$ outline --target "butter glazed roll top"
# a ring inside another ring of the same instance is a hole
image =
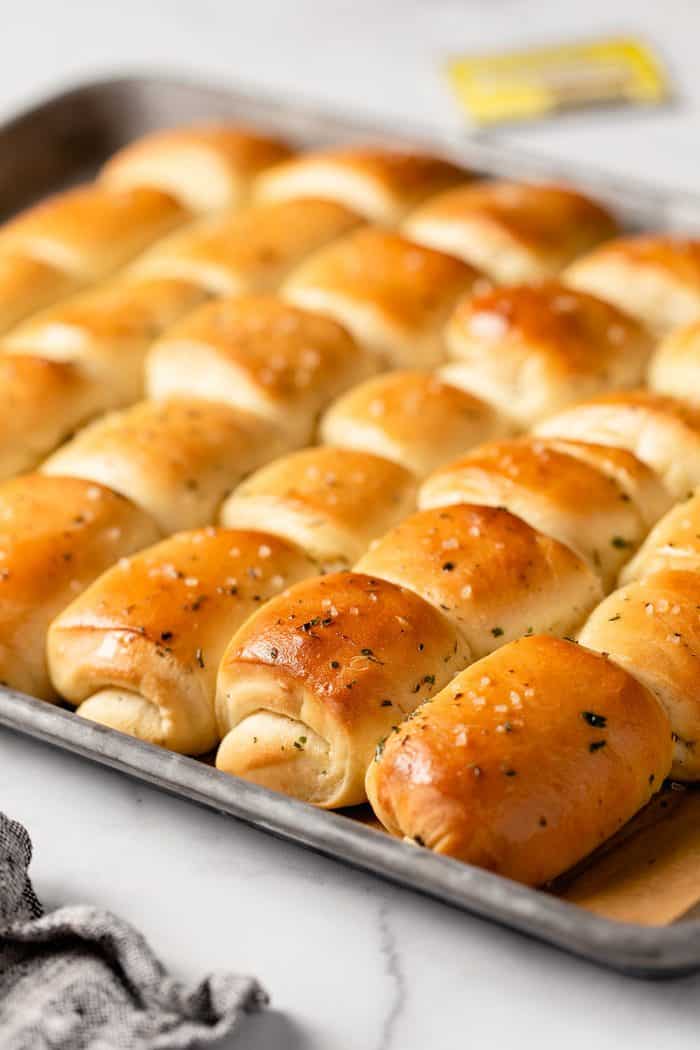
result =
[[[566,546],[537,531],[503,509],[460,505],[454,507],[422,511],[404,520],[382,537],[356,565],[357,571],[382,577],[415,592],[444,613],[461,635],[475,659],[527,632],[570,633],[576,629],[603,594],[594,572]]]
[[[346,325],[360,343],[372,350],[393,367],[433,367],[444,357],[441,336],[442,326],[460,295],[472,290],[481,279],[478,271],[452,257],[416,244],[396,233],[375,227],[363,227],[315,254],[291,274],[282,289],[286,297],[299,305],[328,314]]]
[[[537,286],[520,285],[495,289],[461,301],[448,323],[445,335],[450,363],[443,371],[444,377],[491,403],[523,428],[569,404],[605,390],[635,387],[643,381],[653,341],[641,325],[615,307],[593,296],[571,290],[559,283],[551,281]]]
[[[649,534],[645,542],[632,560],[626,565],[621,574],[621,582],[626,583],[664,569],[688,571],[700,574],[700,491],[694,495],[672,507]]]
[[[692,323],[673,330],[662,342],[652,359],[649,370],[648,381],[651,388],[659,393],[691,401],[694,405],[700,405],[700,319]]]
[[[655,697],[612,661],[569,642],[543,636],[517,640],[457,675],[450,684],[387,738],[367,774],[367,791],[374,811],[389,831],[441,853],[531,885],[543,884],[566,870],[601,844],[643,806],[670,771],[671,741],[667,717]]]
[[[325,446],[307,449],[277,459],[254,473],[237,487],[221,508],[221,522],[228,527],[249,528],[261,526],[299,545],[316,561],[319,571],[331,571],[347,568],[364,552],[370,542],[416,508],[416,483],[412,474],[399,465],[381,457],[355,450]]]
[[[641,235],[612,240],[573,263],[565,272],[564,280],[572,286],[607,299],[645,323],[655,332],[663,334],[676,327],[700,319],[700,241],[660,235]]]
[[[460,257],[502,283],[541,280],[555,275],[578,255],[617,233],[617,223],[606,209],[581,193],[563,186],[494,181],[460,186],[430,200],[409,216],[404,225],[407,234],[418,241]]]
[[[307,152],[272,168],[260,176],[255,187],[257,197],[264,200],[284,200],[303,197],[327,198],[338,201],[377,222],[393,223],[399,220],[405,212],[431,194],[436,193],[466,178],[466,173],[447,161],[430,155],[400,150],[392,150],[376,146],[351,146]]]
[[[599,396],[566,409],[536,425],[535,433],[545,437],[558,437],[627,448],[659,474],[674,498],[685,499],[700,482],[700,412],[679,400],[640,390]]]
[[[51,196],[21,213],[0,228],[0,253],[16,253],[47,264],[83,280],[98,280],[127,262],[152,243],[188,219],[190,214],[171,197],[155,189],[113,190],[93,183]]]
[[[661,571],[614,592],[593,612],[579,636],[582,644],[605,653],[655,694],[667,712],[673,733],[674,750],[672,776],[682,780],[700,780],[700,574],[681,571]]]
[[[45,657],[46,632],[53,617],[107,568],[123,556],[154,542],[158,537],[158,530],[149,517],[131,502],[102,486],[74,478],[53,478],[35,474],[28,474],[0,484],[0,680],[13,688],[44,699],[54,699],[55,693],[49,680]]]
[[[79,277],[40,260],[25,256],[20,253],[0,249],[0,334],[11,328],[30,314],[71,293],[80,287],[81,281]]]
[[[457,633],[443,614],[409,591],[385,581],[356,573],[339,573],[302,582],[276,598],[253,616],[232,639],[222,660],[217,687],[217,717],[222,741],[216,758],[218,768],[320,806],[334,807],[364,802],[364,776],[376,743],[424,698],[436,692],[469,657]]]
[[[194,212],[205,212],[240,206],[249,197],[254,178],[268,166],[279,163],[291,155],[292,150],[280,140],[242,126],[214,123],[157,131],[141,138],[118,151],[103,168],[100,177],[101,183],[121,189],[141,187],[154,187],[170,194]]]
[[[63,611],[52,624],[48,644],[48,656],[53,683],[62,696],[77,705],[82,716],[177,751],[199,754],[211,749],[217,741],[214,713],[215,680],[220,658],[232,634],[255,609],[286,587],[314,571],[313,563],[299,550],[267,533],[211,528],[180,533],[115,565]]]
[[[579,553],[608,585],[612,584],[621,566],[639,545],[652,525],[670,505],[670,497],[653,472],[626,450],[589,444],[529,438],[482,445],[464,457],[439,469],[425,481],[420,491],[419,504],[424,508],[470,503],[506,508],[546,534],[557,539]]]
[[[271,296],[247,296],[210,303],[198,309],[165,334],[151,349],[147,363],[147,387],[151,397],[196,396],[229,403],[266,419],[287,433],[292,444],[309,442],[319,410],[343,390],[371,374],[377,368],[370,354],[358,347],[347,331],[331,319],[299,308]]]
[[[191,281],[215,295],[227,295],[274,290],[289,272],[308,254],[320,248],[358,224],[360,217],[338,203],[307,198],[306,200],[255,205],[234,213],[225,213],[205,218],[155,245],[133,268],[138,275]]]
[[[85,428],[44,463],[42,470],[45,474],[83,477],[109,486],[124,494],[151,513],[165,533],[212,523],[222,500],[248,472],[283,451],[285,444],[281,435],[268,424],[223,403],[181,398],[160,402],[144,401],[127,410],[103,416]]]
[[[419,476],[423,476],[450,459],[480,442],[507,432],[509,426],[502,415],[477,398],[442,380],[436,375],[419,371],[398,370],[368,379],[354,387],[336,401],[322,416],[319,435],[324,442],[374,453],[400,464]]]

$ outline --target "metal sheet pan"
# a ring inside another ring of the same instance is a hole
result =
[[[200,761],[180,756],[86,721],[56,707],[0,687],[0,725],[70,751],[227,814],[340,861],[374,873],[598,963],[641,977],[675,976],[700,970],[700,921],[688,920],[662,929],[608,921],[554,897],[393,839],[343,814],[325,812],[223,774]],[[203,119],[238,118],[308,145],[373,138],[408,141],[436,149],[482,173],[519,177],[568,179],[608,202],[631,228],[700,230],[700,195],[678,195],[519,153],[486,138],[434,135],[419,127],[383,127],[314,111],[286,102],[169,78],[135,76],[84,84],[43,102],[0,127],[0,218],[62,186],[89,176],[113,150],[154,128]]]

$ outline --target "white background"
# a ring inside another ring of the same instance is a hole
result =
[[[653,985],[617,976],[265,836],[236,823],[4,732],[0,736],[0,808],[27,824],[35,840],[34,881],[47,906],[87,900],[111,908],[141,927],[175,973],[192,981],[213,968],[257,973],[273,996],[272,1011],[248,1022],[235,1046],[252,1050],[462,1050],[479,1046],[618,1050],[685,1050],[698,1044],[700,978]],[[0,0],[0,117],[67,82],[99,73],[130,70],[179,70],[338,106],[356,113],[413,118],[447,128],[459,126],[459,118],[439,76],[440,61],[451,52],[622,31],[642,34],[657,45],[672,69],[679,102],[658,112],[598,113],[500,133],[521,145],[614,171],[700,191],[700,77],[697,72],[700,6],[695,0],[559,3],[516,0],[417,2],[262,0],[247,3],[219,0],[125,0],[107,5],[97,0]]]

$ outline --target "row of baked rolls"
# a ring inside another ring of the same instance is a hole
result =
[[[614,833],[646,803],[671,771],[672,747],[669,719],[654,695],[613,660],[569,641],[543,636],[518,639],[458,674],[446,687],[381,742],[367,772],[366,785],[372,808],[389,832],[406,840],[532,886],[546,883],[580,861]]]
[[[92,478],[118,490],[149,510],[166,532],[212,523],[220,502],[246,474],[270,459],[309,440],[318,412],[331,398],[375,370],[374,362],[336,322],[271,297],[257,296],[206,303],[154,344],[146,364],[148,399],[122,412],[108,414],[81,431],[43,464],[45,473]]]

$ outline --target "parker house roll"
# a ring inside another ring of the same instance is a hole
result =
[[[140,281],[130,277],[119,277],[68,299],[35,315],[12,331],[0,346],[6,353],[37,354],[50,360],[77,362],[84,374],[92,379],[96,396],[99,391],[101,410],[123,407],[141,398],[144,391],[143,365],[147,349],[159,335],[182,315],[202,302],[206,296],[202,289],[185,281],[149,279]]]
[[[351,449],[326,446],[306,449],[279,458],[254,473],[237,487],[223,505],[219,518],[225,526],[250,529],[263,523],[266,529],[299,545],[314,558],[320,571],[330,572],[350,567],[364,552],[371,541],[415,509],[416,485],[414,475],[398,464],[379,456]]]
[[[83,282],[99,280],[126,263],[153,242],[189,219],[189,213],[170,196],[156,189],[143,188],[121,191],[96,184],[87,184],[52,196],[22,212],[0,228],[0,255],[17,254],[51,266]]]
[[[421,477],[480,442],[508,432],[508,424],[504,417],[478,398],[444,381],[437,375],[420,371],[396,370],[364,381],[337,399],[321,418],[320,435],[324,442],[374,453],[400,464]]]
[[[424,508],[470,503],[505,508],[539,530],[572,548],[599,574],[608,589],[612,586],[621,566],[640,544],[651,527],[671,505],[671,498],[652,470],[627,451],[618,448],[534,438],[483,444],[462,458],[440,468],[425,481],[419,494],[419,505]]]
[[[615,592],[595,609],[580,635],[581,644],[604,652],[656,695],[667,712],[673,734],[673,759],[672,776],[679,780],[700,781],[700,573],[664,570],[632,583]]]
[[[542,280],[557,274],[578,255],[617,233],[617,224],[609,212],[598,203],[571,188],[557,185],[542,185],[501,181],[484,182],[457,187],[429,200],[409,216],[403,225],[406,233],[415,240],[463,259],[501,283]]]
[[[548,882],[591,852],[643,807],[668,774],[671,763],[671,739],[667,716],[654,696],[615,663],[570,642],[543,636],[519,639],[464,670],[380,745],[367,774],[367,792],[375,813],[389,832],[440,853],[534,886]]]
[[[640,235],[616,239],[605,244],[573,263],[564,274],[565,281],[573,287],[596,294],[616,304],[660,334],[700,318],[700,240],[691,240],[669,235]]]
[[[626,565],[621,574],[620,581],[624,584],[665,569],[689,571],[700,574],[700,490],[688,499],[677,504],[659,521],[633,559]]]
[[[197,284],[215,296],[274,290],[292,269],[307,255],[348,231],[359,223],[360,217],[342,205],[329,201],[306,199],[307,200],[254,205],[234,213],[227,212],[201,219],[187,229],[162,240],[143,256],[133,268],[133,272],[145,276],[185,280]]]
[[[71,293],[81,286],[81,282],[78,276],[67,272],[40,260],[18,254],[0,250],[0,335],[11,328],[30,314]]]
[[[626,448],[657,472],[675,499],[685,499],[700,483],[700,411],[678,400],[643,390],[602,395],[572,406],[539,423],[534,429],[537,435],[603,444]]]
[[[158,540],[158,530],[147,514],[123,497],[100,485],[74,478],[54,478],[36,474],[27,474],[0,484],[0,681],[12,688],[43,699],[52,700],[57,696],[50,682],[45,657],[46,634],[52,619],[102,572],[120,558]]]
[[[651,360],[648,378],[649,386],[659,393],[687,400],[700,406],[700,319],[690,324],[675,329],[664,339]]]
[[[467,178],[467,173],[447,161],[430,155],[378,146],[361,145],[340,147],[303,153],[266,171],[258,179],[255,187],[256,197],[265,200],[287,200],[292,198],[313,197],[336,200],[376,222],[395,223],[411,208],[430,195],[441,191]]]
[[[279,139],[242,126],[211,123],[156,131],[133,142],[117,152],[102,169],[100,182],[121,189],[140,187],[154,187],[170,194],[193,212],[205,212],[238,207],[249,198],[254,178],[264,169],[291,156],[292,149]]]
[[[52,680],[61,696],[78,706],[78,715],[182,753],[201,754],[211,749],[218,740],[214,716],[214,696],[217,669],[227,641],[251,613],[280,590],[315,571],[313,562],[290,544],[264,532],[207,528],[175,535],[113,566],[55,619],[50,629],[47,651]]]
[[[221,742],[215,761],[219,769],[326,808],[358,804],[365,800],[364,777],[376,743],[423,699],[440,689],[469,659],[468,650],[444,614],[408,590],[378,578],[355,573],[337,573],[300,582],[256,612],[231,640],[222,659],[217,682],[216,711]]]
[[[345,328],[328,318],[296,307],[272,296],[245,296],[210,303],[195,311],[168,332],[152,347],[147,360],[147,386],[150,397],[161,399],[176,396],[196,396],[229,403],[267,420],[288,434],[291,444],[301,445],[310,442],[318,412],[337,395],[377,369],[372,355],[357,346]]]
[[[9,355],[0,353],[0,386],[3,391],[4,404],[0,422],[0,481],[33,468],[77,428],[102,410],[104,401],[101,389],[74,364],[49,360],[29,355]]]
[[[223,403],[181,398],[161,402],[143,401],[124,411],[111,413],[88,425],[44,463],[42,470],[45,474],[81,477],[100,482],[127,496],[150,513],[165,533],[212,523],[222,500],[247,473],[284,450],[285,444],[281,434],[267,423]]]
[[[440,363],[444,356],[441,335],[442,327],[460,295],[473,290],[482,279],[478,271],[457,259],[416,244],[396,233],[371,226],[361,228],[315,254],[293,272],[284,285],[283,294],[298,305],[328,314],[347,326],[360,344],[369,348],[392,367],[427,368]],[[288,207],[298,207],[300,202],[289,202]]]
[[[411,590],[442,611],[459,632],[475,660],[527,632],[545,632],[563,635],[573,632],[603,595],[600,582],[585,562],[570,549],[503,509],[464,505],[421,511],[399,523],[371,547],[355,566],[356,571],[376,575]]]
[[[444,332],[450,364],[442,370],[443,377],[489,402],[524,429],[571,403],[605,390],[634,387],[643,382],[653,343],[645,328],[615,307],[591,295],[569,290],[558,282],[551,281],[537,286],[519,285],[491,290],[459,302]]]

